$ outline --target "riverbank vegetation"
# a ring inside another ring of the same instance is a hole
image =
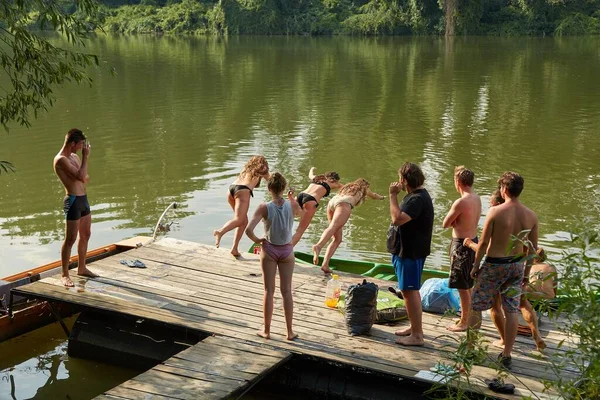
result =
[[[547,36],[590,35],[600,34],[600,0],[419,0],[178,0],[101,0],[102,5],[97,21],[106,31],[119,33],[138,34],[158,33],[162,34],[271,35],[455,35]]]

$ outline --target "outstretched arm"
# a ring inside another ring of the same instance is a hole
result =
[[[385,198],[385,196],[383,196],[377,193],[373,192],[369,189],[367,189],[367,196],[372,199],[379,200],[384,200]]]
[[[315,172],[316,167],[315,169],[315,167],[311,167],[309,171],[309,175],[308,176],[311,181],[313,180],[316,175]]]
[[[254,230],[261,219],[266,218],[268,214],[266,203],[262,203],[258,207],[248,225],[245,231],[246,235],[255,243],[260,244],[264,241],[264,238],[259,238],[255,235]]]

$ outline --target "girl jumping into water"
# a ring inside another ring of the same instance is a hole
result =
[[[303,234],[309,226],[322,198],[329,196],[332,190],[337,190],[343,187],[338,173],[332,171],[319,175],[315,175],[315,167],[312,167],[309,172],[309,178],[311,182],[307,188],[298,194],[296,200],[302,210],[301,218],[292,239],[292,244],[295,245],[299,242]],[[384,199],[385,197],[367,190],[367,196],[374,199]],[[288,198],[291,200],[293,196],[293,191],[288,193]]]
[[[362,178],[344,185],[340,190],[339,193],[330,200],[327,206],[327,214],[329,222],[329,226],[324,230],[318,243],[312,246],[312,249],[314,254],[313,263],[318,266],[320,252],[323,246],[333,237],[334,240],[328,245],[321,269],[325,273],[331,273],[329,266],[330,260],[342,241],[342,231],[345,224],[351,215],[352,209],[361,204],[368,195],[369,189],[369,182]]]
[[[248,224],[248,219],[247,215],[251,197],[253,197],[253,189],[259,186],[261,179],[269,179],[269,167],[267,161],[264,156],[253,156],[245,166],[234,183],[230,185],[227,197],[228,202],[234,212],[234,218],[226,222],[222,228],[213,232],[216,247],[220,247],[220,242],[223,235],[231,230],[236,229],[231,254],[236,257],[240,256],[238,246],[245,229]]]
[[[260,260],[263,273],[264,288],[263,305],[264,326],[257,334],[266,339],[270,339],[270,330],[273,311],[273,301],[275,289],[275,279],[277,270],[279,270],[281,294],[283,298],[283,307],[287,330],[287,339],[292,340],[297,337],[292,328],[293,313],[292,278],[295,260],[292,242],[292,231],[294,214],[300,214],[300,208],[296,200],[287,201],[282,197],[287,184],[285,178],[279,173],[274,173],[268,181],[268,189],[272,197],[272,201],[260,204],[246,230],[247,236],[255,243],[263,245],[260,255]],[[265,238],[259,238],[255,235],[254,230],[260,220],[263,220],[265,229]]]

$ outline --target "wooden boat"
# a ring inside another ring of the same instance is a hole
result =
[[[0,279],[0,342],[4,341],[56,321],[55,312],[62,317],[71,315],[74,311],[65,306],[51,306],[45,301],[32,301],[10,294],[11,289],[60,273],[61,269],[61,260],[53,262]],[[137,237],[88,251],[86,261],[90,262],[104,258],[136,247],[141,243],[147,242],[153,238],[147,237]],[[73,256],[70,260],[70,268],[76,268],[78,256]]]

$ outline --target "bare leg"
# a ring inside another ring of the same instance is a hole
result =
[[[496,294],[492,308],[490,311],[492,321],[496,327],[500,336],[500,340],[495,341],[492,343],[494,346],[504,348],[505,330],[505,321],[504,314],[501,301],[500,294]]]
[[[518,328],[518,313],[513,312],[513,313],[505,311],[505,335],[504,339],[505,343],[503,354],[506,358],[510,356],[516,339]]]
[[[268,255],[266,251],[262,251],[260,257],[261,265],[263,273],[264,292],[263,301],[263,329],[257,332],[257,335],[266,339],[270,339],[270,329],[273,311],[273,307],[275,287],[275,279],[277,267],[277,262]]]
[[[317,207],[315,201],[309,201],[303,205],[303,212],[295,232],[292,239],[292,244],[295,246],[301,239],[303,234],[308,227],[316,211]]]
[[[218,249],[219,248],[221,238],[224,233],[222,231],[225,226],[227,226],[227,222],[222,229],[218,230],[214,230],[213,232],[213,236],[215,236],[215,245]],[[235,199],[232,195],[228,193],[227,198],[227,200],[229,204],[233,211],[235,211]]]
[[[533,337],[536,344],[537,350],[542,350],[546,348],[546,345],[539,332],[537,316],[535,312],[532,307],[531,303],[523,296],[521,299],[520,309],[523,317],[532,331]]]
[[[468,321],[471,299],[471,289],[458,289],[460,299],[461,311],[461,316],[460,320],[458,324],[452,325],[447,327],[448,330],[454,332],[462,332],[467,330],[469,326]]]
[[[92,278],[98,277],[98,275],[89,270],[86,265],[87,251],[90,235],[91,237],[91,213],[86,216],[82,217],[79,221],[79,231],[78,254],[78,268],[77,275],[84,276]]]
[[[343,227],[349,218],[352,210],[350,205],[346,203],[340,203],[335,209],[331,215],[329,227],[324,230],[318,243],[312,246],[314,255],[313,264],[318,265],[319,259],[319,254],[323,246],[333,237],[335,233]],[[328,208],[328,219],[331,211]]]
[[[329,267],[329,263],[333,255],[341,243],[342,241],[343,225],[333,234],[333,240],[327,248],[325,256],[322,265],[321,270],[325,273],[330,273],[332,272]],[[328,218],[330,225],[336,212],[328,209]]]
[[[417,290],[402,290],[402,294],[404,299],[407,312],[411,326],[411,331],[410,335],[397,339],[396,343],[407,346],[423,346],[424,344],[422,325],[422,309],[420,292]]]
[[[247,215],[250,203],[250,192],[247,190],[240,190],[236,195],[234,202],[234,218],[225,223],[225,225],[220,229],[213,232],[215,239],[215,245],[219,248],[222,236],[226,233],[237,228],[234,238],[233,245],[231,249],[231,254],[235,256],[239,256],[238,246],[248,223],[248,219]]]
[[[480,329],[482,321],[482,315],[481,311],[476,311],[471,308],[469,314],[469,328],[474,330],[477,331]],[[469,341],[468,346],[472,348],[473,344],[473,343]],[[467,336],[468,341],[470,336],[468,333]]]
[[[69,262],[72,248],[77,238],[79,227],[79,220],[66,220],[66,230],[65,239],[62,245],[61,250],[61,254],[62,274],[61,279],[63,284],[67,287],[73,287],[74,284],[70,277],[69,272]]]
[[[284,260],[279,262],[278,266],[280,278],[280,289],[283,300],[283,306],[287,332],[286,340],[294,340],[298,335],[293,330],[292,323],[293,325],[293,307],[292,284],[292,279],[295,262],[295,257],[293,252]]]

